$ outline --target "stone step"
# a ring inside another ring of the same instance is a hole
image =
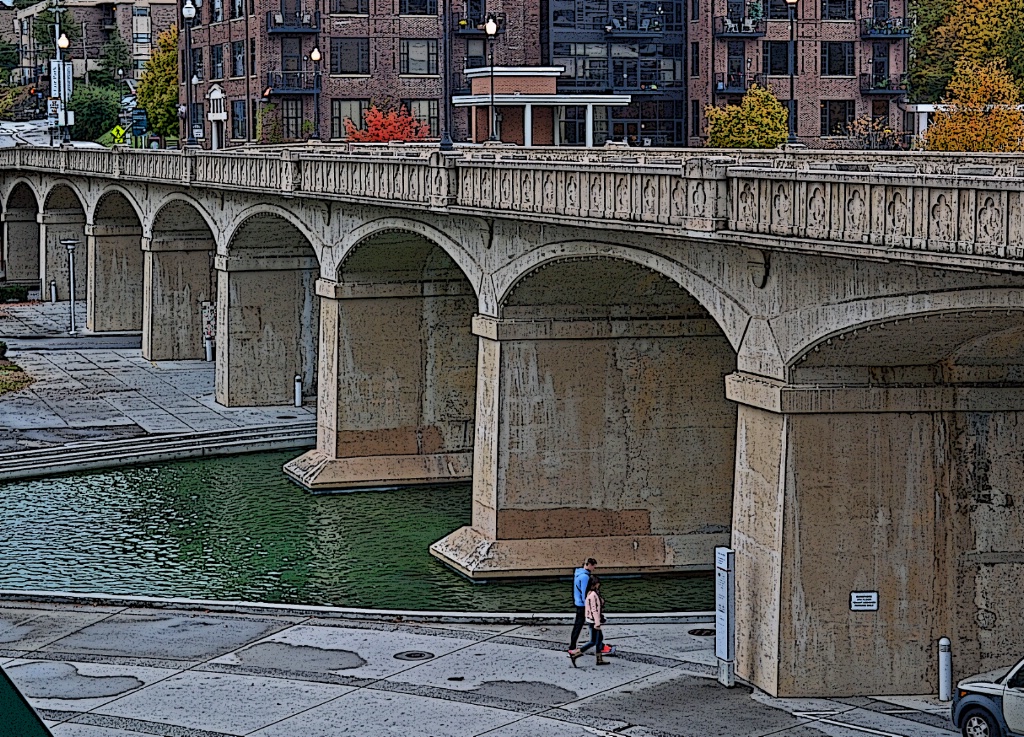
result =
[[[0,481],[41,477],[84,470],[93,470],[134,464],[265,451],[293,449],[306,449],[315,445],[316,431],[315,421],[285,425],[147,436],[138,438],[74,443],[57,447],[0,453]]]

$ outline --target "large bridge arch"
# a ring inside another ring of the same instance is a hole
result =
[[[117,331],[138,331],[142,329],[144,298],[144,257],[142,249],[142,215],[136,202],[121,187],[109,187],[100,195],[94,207],[90,222],[86,227],[87,241],[88,273],[87,326],[94,332]]]
[[[142,247],[144,253],[143,356],[150,360],[173,360],[200,359],[205,355],[204,336],[211,326],[204,322],[204,306],[208,312],[215,299],[216,289],[213,266],[216,249],[215,233],[207,213],[194,202],[183,196],[171,196],[159,205],[148,228],[144,228]]]
[[[41,253],[40,258],[40,276],[44,291],[48,283],[54,289],[59,301],[70,299],[71,289],[69,249],[61,242],[74,241],[80,245],[75,249],[74,266],[74,295],[76,299],[86,299],[88,290],[88,261],[86,251],[87,200],[73,182],[59,180],[50,187],[45,196],[39,217]]]
[[[675,281],[639,262],[601,254],[545,260],[518,279],[504,293],[499,318],[478,317],[474,329],[480,338],[473,523],[432,546],[433,553],[470,576],[486,578],[537,572],[553,573],[577,565],[581,550],[592,551],[604,570],[641,571],[708,569],[714,545],[727,543],[731,509],[736,409],[724,396],[724,377],[736,369],[736,353],[723,331],[705,308]]]
[[[431,238],[436,231],[405,228],[407,221],[393,219],[388,228],[380,221],[357,231],[358,241],[348,238],[332,281],[324,279],[317,285],[321,300],[319,430],[318,449],[291,463],[286,470],[305,485],[314,488],[329,488],[451,482],[471,478],[478,345],[471,329],[479,298],[469,275],[451,255],[451,244]]]
[[[301,378],[303,396],[315,396],[317,384],[317,338],[319,323],[319,303],[314,290],[319,265],[314,245],[292,217],[284,215],[278,208],[254,208],[235,224],[223,253],[217,256],[217,401],[228,406],[283,405],[293,401],[295,375]]]
[[[38,286],[40,275],[40,229],[39,218],[40,210],[39,199],[35,189],[31,183],[24,179],[19,178],[10,187],[3,204],[2,263],[5,280],[9,282],[23,282]]]

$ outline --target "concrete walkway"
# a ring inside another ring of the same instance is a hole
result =
[[[426,624],[401,621],[358,621],[297,610],[220,613],[168,608],[155,609],[5,602],[0,605],[0,663],[60,737],[114,737],[118,735],[333,737],[340,735],[414,737],[571,737],[625,735],[632,737],[765,737],[862,737],[866,734],[947,737],[953,732],[947,717],[876,699],[776,700],[742,686],[726,690],[710,677],[714,638],[691,635],[687,630],[708,625],[608,623],[608,637],[619,646],[619,655],[603,668],[585,656],[574,670],[563,650],[568,626],[489,623]]]
[[[0,335],[9,345],[8,356],[36,380],[24,390],[0,396],[0,452],[54,446],[87,440],[108,440],[156,434],[235,429],[315,421],[315,407],[274,406],[270,407],[230,408],[218,404],[214,397],[214,364],[201,361],[150,362],[141,357],[138,337],[68,336],[60,315],[66,316],[68,303],[34,303],[26,305],[0,305]]]
[[[0,305],[0,339],[23,337],[36,337],[68,335],[70,328],[70,309],[69,302],[35,302]],[[86,303],[78,300],[75,311],[77,331],[83,336],[96,335],[86,329],[87,314]]]

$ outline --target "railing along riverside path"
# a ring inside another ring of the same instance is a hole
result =
[[[783,248],[857,257],[877,257],[1004,270],[1024,270],[1024,157],[1018,155],[851,151],[757,151],[689,150],[465,148],[444,155],[429,145],[377,146],[336,150],[272,147],[230,152],[63,149],[20,147],[0,151],[2,170],[156,183],[190,188],[256,192],[270,196],[305,197],[458,214],[469,214],[648,232],[670,237],[694,237],[760,248]]]

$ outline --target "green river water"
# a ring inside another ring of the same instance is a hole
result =
[[[314,496],[288,480],[280,469],[294,451],[158,464],[8,483],[0,487],[0,589],[63,591],[398,609],[504,612],[571,612],[571,586],[567,580],[530,580],[472,583],[444,566],[428,554],[428,545],[471,520],[471,494],[469,484],[407,488]],[[714,584],[711,575],[608,578],[603,587],[609,612],[707,611],[713,608]]]

